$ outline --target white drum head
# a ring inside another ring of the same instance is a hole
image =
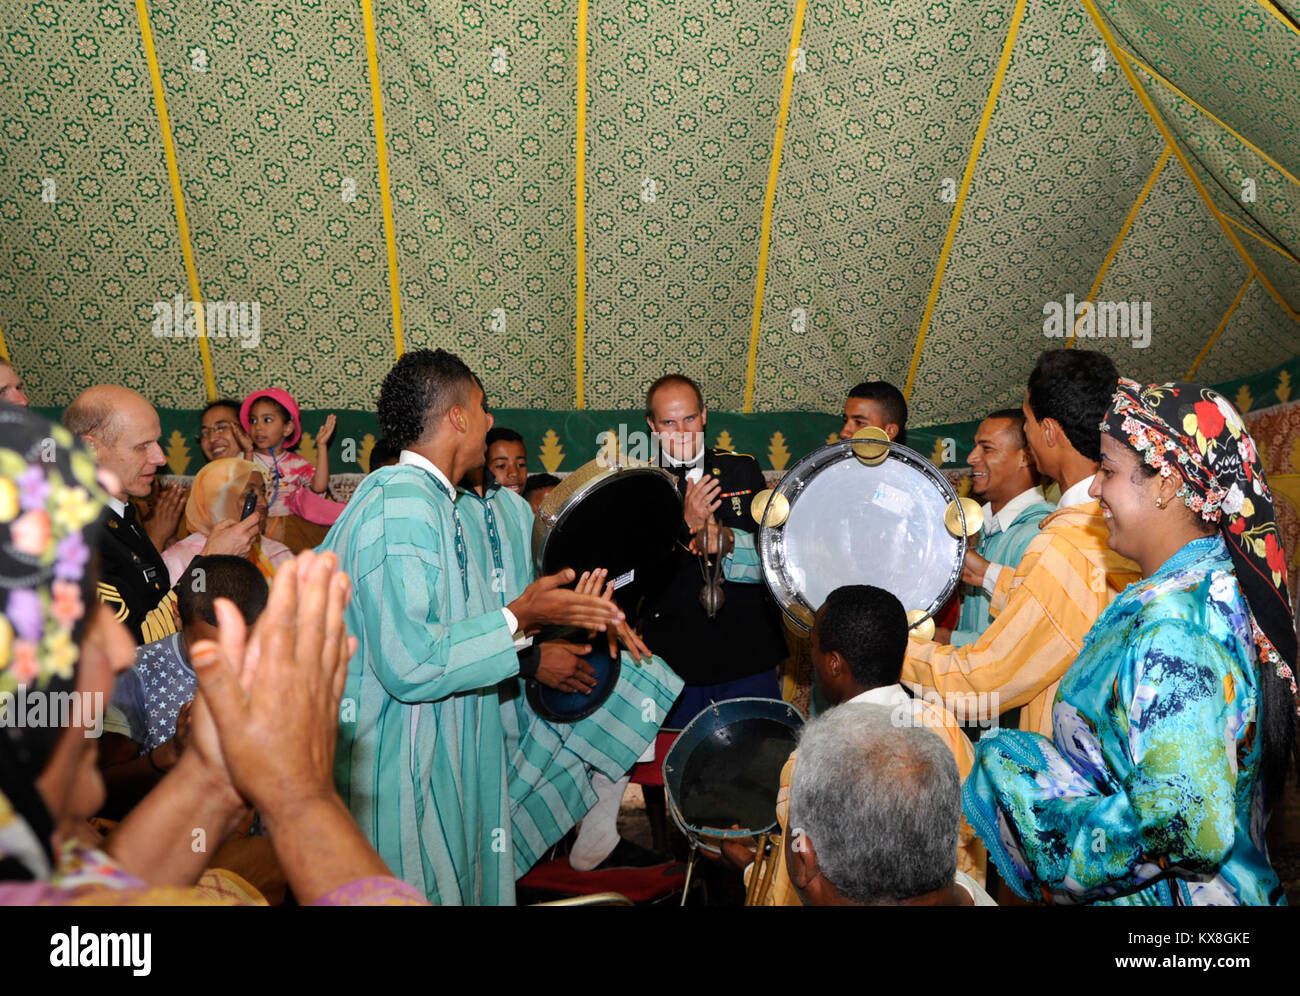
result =
[[[781,527],[762,526],[759,543],[765,582],[788,616],[806,631],[810,617],[833,589],[849,584],[868,584],[883,588],[897,596],[906,610],[925,610],[918,623],[941,607],[958,583],[966,540],[952,536],[944,525],[944,511],[957,496],[943,475],[917,452],[891,443],[888,458],[870,467],[855,457],[847,441],[816,450],[787,473],[776,490],[790,501],[789,516]]]

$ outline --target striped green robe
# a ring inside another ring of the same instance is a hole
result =
[[[626,652],[622,653],[620,677],[610,698],[592,715],[572,724],[554,724],[539,718],[526,701],[523,682],[516,677],[501,683],[501,719],[505,734],[516,876],[521,876],[595,805],[596,797],[590,781],[593,769],[616,781],[625,774],[652,741],[682,687],[682,681],[660,658],[638,665]],[[534,578],[531,544],[533,514],[528,503],[506,487],[490,491],[486,500],[462,489],[456,501],[469,545],[481,568],[477,576],[489,578],[490,593],[501,606],[514,599]]]
[[[338,789],[364,832],[395,875],[419,888],[435,905],[514,903],[514,860],[506,770],[506,751],[498,684],[519,670],[512,634],[466,541],[458,546],[453,498],[431,473],[417,466],[401,465],[376,470],[363,481],[319,549],[335,551],[355,588],[345,622],[360,644],[350,663],[340,717],[335,772]]]

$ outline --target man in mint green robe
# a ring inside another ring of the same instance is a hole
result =
[[[1002,568],[1014,571],[1032,539],[1039,534],[1039,523],[1056,508],[1044,499],[1040,488],[1034,487],[1019,495],[995,513],[987,502],[984,506],[984,526],[975,549],[979,556]],[[990,570],[986,572],[984,586],[965,585],[957,627],[953,629],[948,643],[958,646],[974,642],[991,623],[990,596],[997,574]]]
[[[514,903],[514,861],[498,683],[519,671],[513,635],[476,557],[467,555],[468,527],[459,523],[450,489],[424,466],[408,463],[376,470],[363,481],[319,549],[334,551],[355,587],[345,622],[360,643],[350,664],[341,710],[335,769],[337,788],[361,827],[395,875],[421,889],[437,905]]]
[[[975,642],[993,622],[989,602],[1002,569],[1014,572],[1032,539],[1039,534],[1039,523],[1057,507],[1046,500],[1038,483],[1039,475],[1024,435],[1024,413],[1018,409],[1001,409],[986,416],[977,428],[968,461],[972,470],[972,494],[983,501],[983,527],[977,543],[968,548],[966,566],[986,560],[981,582],[961,586],[962,600],[958,621],[946,642],[956,647]]]
[[[551,723],[537,716],[526,700],[522,679],[508,678],[500,686],[502,723],[505,733],[516,877],[524,875],[548,849],[584,817],[597,800],[590,773],[597,771],[616,783],[649,747],[682,687],[682,680],[658,657],[639,663],[622,651],[620,676],[610,697],[594,714],[574,723]],[[490,593],[500,606],[509,603],[533,580],[532,538],[533,514],[529,504],[508,488],[489,488],[485,498],[461,488],[456,502],[472,554],[480,566],[479,576],[489,578]]]

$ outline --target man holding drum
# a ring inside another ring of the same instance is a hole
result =
[[[990,598],[1002,569],[1014,571],[1031,540],[1039,534],[1039,523],[1056,508],[1045,500],[1038,482],[1038,472],[1024,434],[1024,414],[1020,409],[1002,409],[987,416],[978,427],[968,462],[972,469],[972,495],[983,500],[983,529],[976,550],[967,549],[965,578],[983,575],[983,584],[965,588],[957,627],[945,641],[959,647],[976,640],[991,623]]]
[[[760,583],[728,585],[712,619],[700,598],[706,581],[703,560],[693,550],[704,548],[726,558],[738,541],[752,549],[755,524],[749,510],[754,495],[767,486],[755,458],[704,445],[707,411],[702,394],[693,379],[672,373],[651,383],[646,396],[646,420],[658,444],[659,464],[675,476],[686,505],[676,554],[649,584],[642,610],[642,630],[646,641],[687,684],[664,726],[680,729],[713,701],[747,696],[781,698],[775,669],[784,657],[784,641],[777,614]]]
[[[1087,495],[1100,460],[1100,425],[1116,388],[1118,374],[1112,360],[1098,352],[1060,349],[1043,352],[1030,376],[1024,408],[1026,441],[1041,473],[1056,480],[1063,492],[1056,511],[1046,517],[1016,568],[1000,570],[991,597],[992,623],[975,642],[959,647],[911,638],[902,673],[903,680],[936,689],[961,719],[991,719],[1004,711],[1024,706],[1018,727],[1051,736],[1053,700],[1059,681],[1078,654],[1084,637],[1098,616],[1125,587],[1140,576],[1137,565],[1109,549],[1107,528],[1098,502]],[[982,584],[982,573],[964,572],[967,583]],[[974,710],[953,704],[975,704]]]
[[[378,400],[378,419],[385,436],[402,451],[398,464],[367,475],[321,546],[336,553],[355,590],[346,612],[347,629],[359,642],[346,672],[334,773],[339,792],[361,828],[395,874],[423,891],[433,904],[513,904],[515,869],[506,746],[498,684],[521,673],[514,636],[550,622],[606,631],[625,620],[613,601],[560,588],[575,578],[569,570],[537,580],[503,607],[473,550],[452,483],[484,462],[486,433],[492,424],[479,380],[460,359],[442,350],[407,352],[385,378]]]

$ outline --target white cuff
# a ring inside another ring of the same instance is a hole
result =
[[[990,562],[987,567],[982,582],[982,587],[986,593],[991,596],[994,594],[999,576],[1002,569],[1002,565]]]

